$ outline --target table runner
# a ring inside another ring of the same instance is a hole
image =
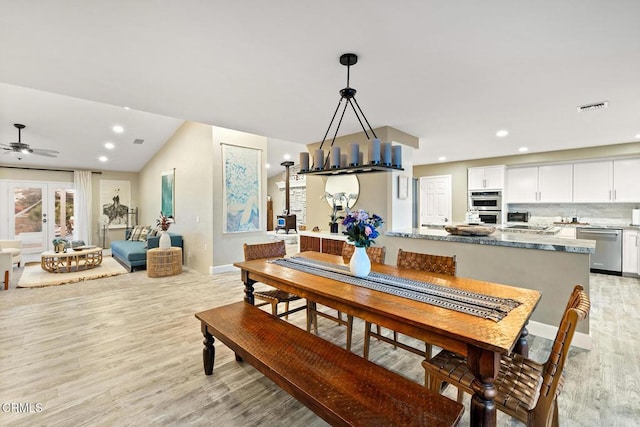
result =
[[[512,299],[495,297],[487,295],[410,279],[374,272],[363,278],[354,277],[350,274],[348,267],[301,257],[291,257],[271,260],[270,262],[300,271],[343,282],[399,296],[487,319],[498,322],[503,318],[514,308],[521,304],[517,301]]]

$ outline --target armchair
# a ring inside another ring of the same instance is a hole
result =
[[[11,277],[13,268],[12,263],[11,254],[8,252],[0,252],[0,275],[1,279],[0,280],[4,281],[4,290],[8,290],[10,277]]]
[[[3,252],[7,252],[11,253],[12,260],[12,264],[17,264],[20,268],[22,257],[22,240],[0,240],[0,250]]]

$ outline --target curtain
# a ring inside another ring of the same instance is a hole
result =
[[[76,192],[74,206],[74,239],[83,241],[87,244],[91,244],[92,228],[92,176],[92,171],[80,171],[76,170],[74,173],[74,184]]]

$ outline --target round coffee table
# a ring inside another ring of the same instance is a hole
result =
[[[46,251],[41,254],[41,268],[46,271],[53,273],[62,273],[90,269],[94,268],[101,264],[102,260],[102,248],[94,246],[82,246],[84,247],[69,248],[63,252]]]

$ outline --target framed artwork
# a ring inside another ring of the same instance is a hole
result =
[[[260,230],[261,176],[261,150],[225,144],[221,144],[222,150],[223,172],[223,233],[251,232]]]
[[[402,199],[403,200],[408,198],[409,180],[409,176],[405,175],[399,175],[398,178],[398,199]]]
[[[100,180],[100,198],[101,214],[108,218],[108,228],[125,228],[127,224],[127,216],[130,208],[131,196],[130,181],[120,180]]]
[[[175,221],[175,167],[174,169],[167,171],[162,172],[161,181],[161,210],[162,214],[168,217],[173,217]]]

